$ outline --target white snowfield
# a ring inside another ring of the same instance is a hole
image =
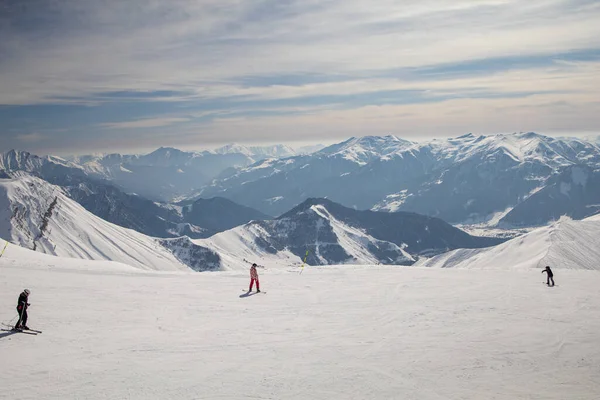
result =
[[[10,246],[0,261],[0,322],[15,323],[17,295],[26,287],[31,290],[28,326],[44,331],[39,336],[0,331],[0,399],[299,399],[412,399],[419,400],[492,399],[597,400],[600,396],[600,295],[600,272],[560,269],[555,275],[557,286],[550,288],[543,284],[539,269],[514,271],[417,268],[413,267],[306,267],[303,274],[290,270],[260,270],[262,294],[243,297],[248,284],[248,272],[164,273],[139,271],[111,262],[74,260],[83,266],[79,268],[70,261]]]
[[[167,249],[159,244],[155,239],[135,231],[112,224],[90,213],[79,204],[63,194],[61,189],[42,180],[31,176],[24,176],[17,179],[0,179],[0,238],[10,238],[12,242],[33,249],[35,244],[36,251],[63,257],[83,259],[118,261],[141,269],[156,270],[189,270],[188,266],[181,262]],[[43,233],[44,217],[51,208],[52,212]]]
[[[476,269],[492,269],[513,270],[539,268],[549,265],[553,269],[577,269],[600,270],[600,214],[583,220],[577,221],[564,217],[559,221],[547,227],[540,228],[499,245],[493,247],[481,249],[458,249],[417,263],[418,266],[449,268],[454,267]]]

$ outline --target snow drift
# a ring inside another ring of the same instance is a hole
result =
[[[600,236],[600,216],[593,216],[581,221],[576,221],[565,217],[550,226],[544,227],[491,248],[479,249],[458,249],[417,263],[418,266],[448,268],[452,267],[478,269],[522,269],[542,267],[549,264],[553,269],[577,269],[600,270],[600,247],[598,243]]]

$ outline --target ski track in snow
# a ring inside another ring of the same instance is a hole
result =
[[[556,270],[557,288],[546,287],[539,269],[515,271],[380,267],[308,267],[302,275],[281,270],[261,272],[261,286],[269,294],[239,298],[240,290],[248,286],[248,271],[197,273],[139,271],[119,263],[61,259],[9,246],[6,257],[0,258],[0,320],[7,323],[13,316],[17,295],[25,286],[32,290],[29,326],[45,331],[39,336],[0,333],[0,399],[335,399],[497,399],[594,400],[600,397],[600,319],[599,272],[593,271]]]

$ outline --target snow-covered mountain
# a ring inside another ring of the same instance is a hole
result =
[[[422,260],[416,264],[420,266],[443,268],[500,269],[504,270],[538,268],[548,265],[553,269],[583,269],[600,270],[600,247],[599,243],[600,233],[600,214],[578,221],[564,217],[559,221],[549,226],[541,228],[496,246],[484,249],[461,249],[442,254],[427,260]]]
[[[159,237],[175,237],[187,234],[192,237],[206,237],[206,232],[202,228],[185,223],[176,212],[137,195],[133,194],[127,194],[107,181],[90,177],[81,167],[76,164],[53,157],[41,157],[25,152],[11,151],[0,155],[0,163],[6,170],[0,177],[6,179],[14,177],[33,175],[45,180],[50,183],[62,187],[68,195],[98,217],[123,227],[130,228],[147,235]]]
[[[559,175],[563,169],[576,165],[587,165],[593,168],[600,167],[600,147],[595,143],[577,138],[554,138],[532,133],[517,133],[485,136],[466,135],[456,138],[416,143],[403,140],[393,136],[352,138],[342,143],[330,146],[314,154],[278,159],[268,159],[223,175],[194,194],[203,197],[222,196],[272,215],[281,214],[309,197],[325,197],[349,207],[389,211],[410,211],[441,218],[453,224],[488,220],[500,213],[506,213],[546,185],[551,177]]]
[[[209,237],[216,233],[222,232],[241,225],[253,220],[267,220],[272,219],[272,217],[251,208],[239,205],[225,198],[212,198],[210,199],[201,199],[179,203],[172,207],[179,211],[183,221],[192,226],[202,227],[203,232],[201,237]]]
[[[184,196],[208,183],[224,171],[237,167],[243,167],[267,158],[274,158],[285,157],[296,154],[294,150],[284,145],[264,146],[246,146],[231,144],[215,150],[198,152],[184,151],[169,147],[162,147],[148,154],[142,155],[128,155],[114,154],[94,156],[83,156],[70,158],[72,162],[78,165],[91,176],[110,181],[123,188],[127,193],[135,193],[150,199],[160,201],[168,201]]]
[[[315,145],[308,145],[300,147],[299,147],[295,150],[297,155],[301,155],[310,154],[320,151],[327,146],[321,144],[317,144]]]
[[[128,194],[109,181],[92,177],[78,166],[70,162],[56,163],[57,158],[39,157],[26,152],[13,152],[2,154],[1,160],[8,170],[1,173],[0,177],[5,179],[33,174],[51,183],[62,187],[69,196],[95,215],[107,221],[123,227],[132,229],[153,237],[170,238],[186,235],[192,238],[204,238],[254,219],[271,218],[259,212],[236,204],[223,198],[211,201],[199,201],[196,205],[186,202],[187,208],[183,211],[181,206],[157,203],[135,194]],[[222,218],[214,213],[218,211]],[[207,216],[202,220],[201,215]]]
[[[415,145],[416,143],[401,139],[392,135],[382,137],[376,136],[368,136],[357,138],[353,137],[341,143],[332,145],[319,151],[319,155],[326,155],[335,158],[342,158],[353,162],[359,165],[365,165],[375,160],[385,160]]]
[[[11,150],[4,153],[0,153],[0,170],[3,170],[7,176],[12,172],[20,171],[35,175],[49,181],[55,179],[61,179],[67,176],[86,176],[85,171],[78,165],[74,163],[58,157],[50,156],[40,157],[24,151]]]
[[[581,219],[600,212],[600,169],[594,169],[585,165],[573,165],[562,170],[560,174],[550,177],[545,186],[520,203],[501,219],[500,223],[510,227],[543,225],[552,220],[556,220],[565,215],[575,219]]]
[[[14,179],[0,179],[0,237],[9,240],[13,243],[43,253],[65,257],[95,260],[107,260],[116,261],[142,269],[163,270],[207,270],[220,268],[219,256],[209,250],[193,244],[189,238],[159,239],[152,238],[130,229],[126,229],[103,220],[90,213],[79,204],[67,196],[60,187],[52,185],[41,179],[30,176],[24,176]]]
[[[155,201],[168,201],[175,197],[181,196],[209,182],[211,178],[228,168],[247,165],[256,161],[242,154],[236,153],[220,155],[209,152],[198,153],[181,151],[173,148],[160,148],[153,152],[145,155],[126,155],[114,154],[98,157],[81,157],[73,160],[80,162],[81,167],[89,176],[110,181],[122,188],[129,193],[135,193]]]
[[[212,152],[216,154],[243,154],[252,159],[258,161],[267,158],[281,158],[293,156],[297,154],[295,150],[288,146],[280,144],[279,145],[263,146],[248,146],[232,143],[216,149]]]
[[[306,262],[311,265],[346,264],[389,264],[412,265],[420,256],[436,254],[456,248],[476,248],[495,245],[502,239],[474,237],[438,219],[405,212],[391,213],[353,210],[324,199],[309,199],[296,208],[274,220],[254,221],[243,226],[194,242],[220,254],[226,267],[228,263],[239,264],[239,259],[274,259],[283,262],[299,262],[306,257]]]

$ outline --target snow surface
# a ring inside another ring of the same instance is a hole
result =
[[[11,324],[17,316],[14,308],[18,294],[26,287],[31,290],[28,326],[45,331],[37,336],[0,331],[0,399],[334,399],[394,399],[597,400],[600,395],[600,298],[598,294],[600,275],[597,271],[561,271],[556,274],[557,287],[542,286],[539,270],[503,271],[383,267],[308,268],[302,273],[260,269],[262,294],[244,297],[248,272],[186,273],[129,272],[115,267],[114,263],[85,261],[90,270],[67,268],[68,261],[24,250],[12,251],[0,259],[0,321]]]

